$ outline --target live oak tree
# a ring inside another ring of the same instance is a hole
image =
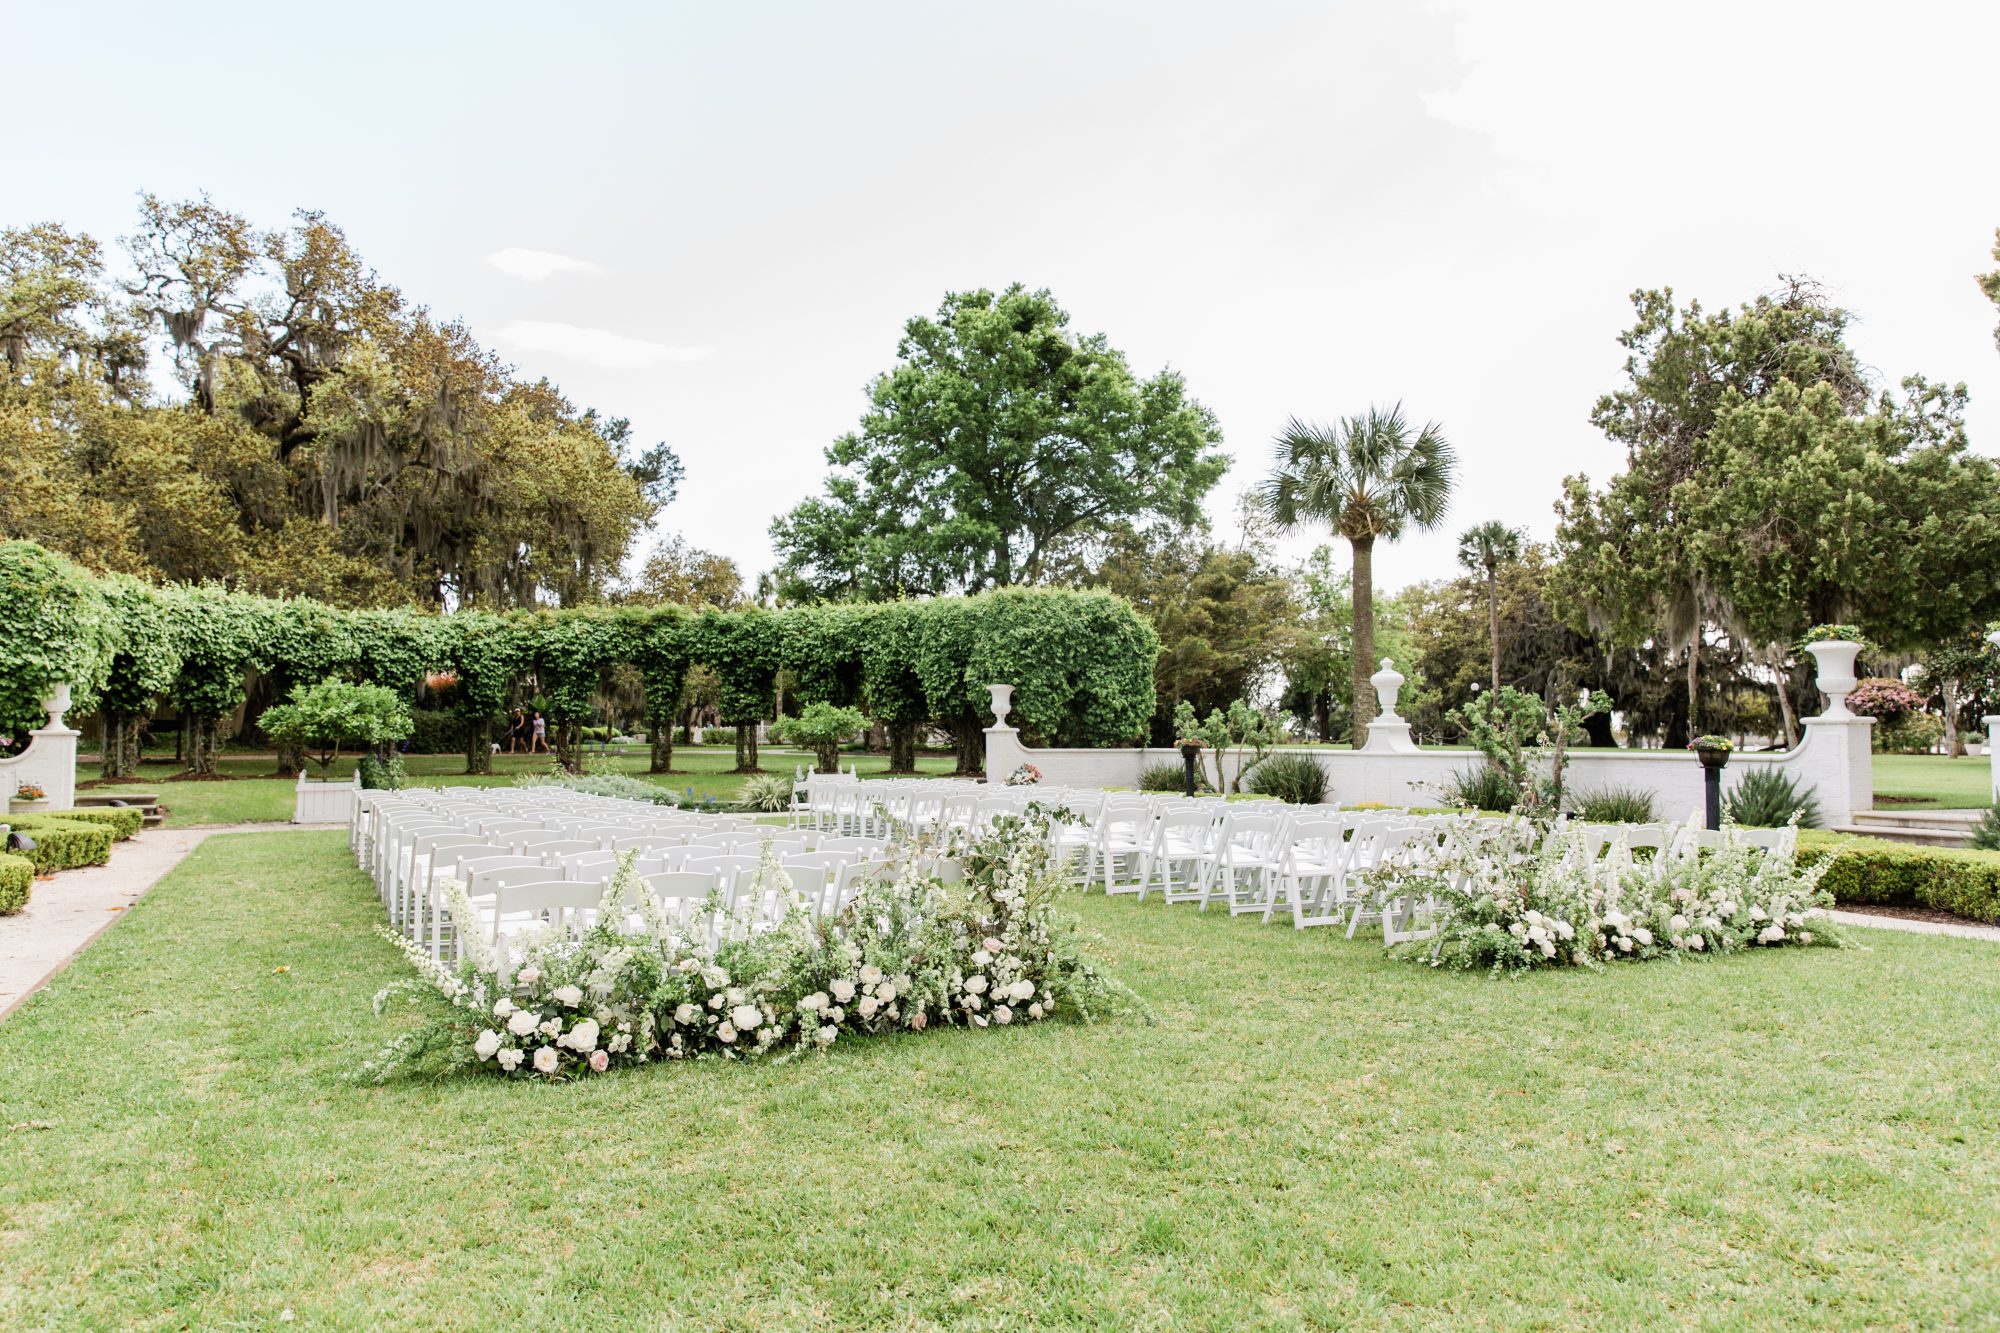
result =
[[[1226,466],[1214,415],[1189,396],[1181,376],[1170,370],[1140,378],[1102,334],[1078,335],[1050,293],[1015,285],[998,294],[988,290],[947,294],[935,316],[911,319],[897,347],[898,364],[872,382],[861,426],[829,447],[826,490],[772,523],[781,590],[790,600],[878,599],[1046,582],[1053,568],[1109,524],[1157,518],[1190,524]]]
[[[1411,527],[1427,531],[1441,523],[1448,507],[1456,462],[1454,451],[1435,421],[1413,432],[1398,405],[1389,409],[1374,408],[1331,426],[1291,420],[1277,439],[1275,465],[1260,494],[1267,515],[1283,530],[1324,523],[1352,547],[1353,654],[1351,682],[1352,744],[1360,749],[1377,708],[1369,678],[1376,669],[1372,567],[1373,551],[1377,539],[1395,540]]]

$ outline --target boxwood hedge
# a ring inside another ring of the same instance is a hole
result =
[[[2000,853],[1920,847],[1886,840],[1809,831],[1801,834],[1799,857],[1801,865],[1834,858],[1821,883],[1839,903],[1930,908],[1985,923],[2000,923]]]

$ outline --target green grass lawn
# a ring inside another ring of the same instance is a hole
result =
[[[1371,944],[1129,900],[1079,899],[1112,967],[1155,1006],[1159,1019],[864,1039],[785,1065],[663,1065],[556,1088],[472,1076],[359,1088],[345,1078],[394,1025],[369,1014],[369,996],[402,965],[370,929],[380,910],[336,832],[212,838],[0,1032],[0,1326],[268,1327],[290,1308],[299,1327],[666,1328],[1988,1327],[2000,1320],[2000,952],[1983,943],[1869,931],[1869,951],[1807,950],[1496,982],[1391,963]]]
[[[1974,808],[1992,805],[1990,758],[1983,756],[1952,759],[1934,755],[1877,755],[1873,757],[1874,783],[1879,809]]]
[[[91,787],[98,793],[157,792],[168,809],[168,824],[178,826],[290,821],[294,806],[294,780],[269,777],[276,765],[270,756],[224,755],[218,763],[221,781],[178,781],[182,768],[170,761],[143,764],[137,781]],[[589,771],[623,773],[651,781],[678,792],[692,788],[697,796],[732,801],[745,778],[727,771],[735,766],[734,747],[676,748],[674,775],[647,774],[648,755],[643,751],[588,756]],[[508,785],[522,775],[549,773],[554,761],[547,756],[495,756],[492,776],[466,777],[463,755],[411,755],[404,762],[413,781],[425,785]],[[766,770],[790,774],[801,764],[810,769],[812,760],[803,750],[761,746],[760,761]],[[842,765],[857,764],[863,775],[886,772],[886,755],[844,755]],[[949,756],[922,755],[918,760],[919,772],[937,775],[949,774],[955,765]],[[100,769],[94,761],[78,765],[79,783],[96,778]],[[352,774],[353,760],[337,761],[333,774],[344,779]]]

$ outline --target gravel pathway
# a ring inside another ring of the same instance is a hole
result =
[[[217,834],[339,827],[258,823],[235,825],[147,829],[115,845],[107,865],[63,871],[51,879],[35,881],[29,904],[20,914],[0,918],[0,1021],[4,1021],[27,997],[42,986],[207,837]]]
[[[2000,942],[2000,927],[1965,923],[1947,923],[1858,911],[1835,910],[1828,913],[1832,919],[1846,925]]]

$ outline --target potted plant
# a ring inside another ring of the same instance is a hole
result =
[[[1200,755],[1206,744],[1201,738],[1190,735],[1185,735],[1176,739],[1175,744],[1183,759],[1185,768],[1184,783],[1184,795],[1191,798],[1195,794],[1197,783],[1197,765]]]
[[[1814,658],[1816,683],[1828,700],[1824,718],[1848,718],[1853,716],[1847,705],[1847,697],[1856,686],[1855,662],[1859,652],[1871,646],[1857,626],[1845,624],[1823,624],[1812,627],[1802,639],[1800,647]]]
[[[274,741],[299,745],[320,768],[321,778],[315,781],[302,772],[297,783],[293,823],[338,823],[349,819],[359,778],[341,783],[331,779],[331,770],[345,746],[386,751],[388,746],[409,736],[414,728],[411,712],[399,692],[383,686],[353,684],[330,678],[314,685],[295,687],[289,702],[265,710],[258,722]]]
[[[32,782],[24,782],[17,785],[11,804],[13,810],[20,813],[29,813],[45,809],[48,803],[46,789]]]
[[[1727,765],[1734,744],[1727,736],[1708,734],[1699,736],[1689,742],[1688,748],[1695,752],[1704,770],[1705,806],[1706,826],[1711,829],[1719,829],[1721,825],[1721,770]]]

